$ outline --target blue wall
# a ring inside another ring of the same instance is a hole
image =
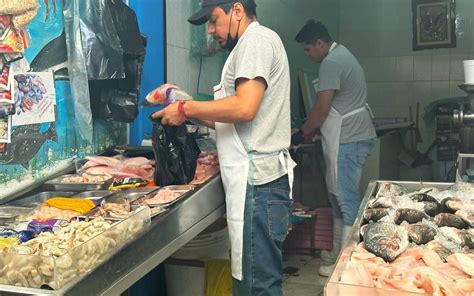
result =
[[[148,37],[147,54],[146,52],[145,64],[140,93],[140,100],[142,101],[146,94],[155,88],[164,83],[165,77],[165,22],[164,0],[129,0],[129,6],[136,12],[141,32]],[[148,117],[158,108],[140,107],[138,116],[134,122],[130,125],[130,144],[135,145],[139,145],[146,134],[151,135],[152,128],[152,124]]]

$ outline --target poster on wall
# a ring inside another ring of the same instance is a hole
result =
[[[14,87],[15,107],[16,113],[12,117],[12,125],[16,126],[51,122],[55,121],[55,113],[56,97],[54,85],[53,72],[29,72],[27,73],[14,73],[13,79]]]
[[[11,141],[11,116],[7,116],[9,117],[1,118],[0,119],[0,143],[10,143]]]

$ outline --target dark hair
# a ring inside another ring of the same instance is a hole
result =
[[[315,20],[309,20],[303,27],[296,36],[295,39],[298,43],[315,44],[318,39],[325,42],[329,42],[333,41],[332,37],[330,36],[328,31],[326,27],[320,22],[316,22]]]
[[[231,3],[220,5],[218,6],[223,9],[226,14],[229,12],[235,3],[241,3],[244,8],[245,12],[247,16],[252,18],[257,16],[256,10],[257,4],[256,6],[255,0],[237,0],[233,3]]]

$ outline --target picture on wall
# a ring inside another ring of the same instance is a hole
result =
[[[0,118],[0,143],[10,143],[11,139],[11,116],[7,116],[9,117]]]
[[[449,48],[456,47],[455,22],[456,18],[455,11],[455,0],[412,0],[413,24],[413,50],[419,50],[441,48]]]
[[[16,126],[49,122],[55,121],[55,112],[56,98],[53,74],[50,72],[28,72],[26,73],[14,73],[14,87],[15,107],[16,113],[12,119],[12,125]]]

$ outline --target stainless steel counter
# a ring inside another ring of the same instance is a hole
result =
[[[33,289],[0,285],[0,295],[84,295],[118,295],[124,291],[196,236],[225,213],[224,193],[219,175],[200,188],[190,196],[177,204],[167,213],[152,220],[151,225],[123,247],[119,252],[87,274],[78,278],[61,289],[56,291],[51,291],[40,289]]]

